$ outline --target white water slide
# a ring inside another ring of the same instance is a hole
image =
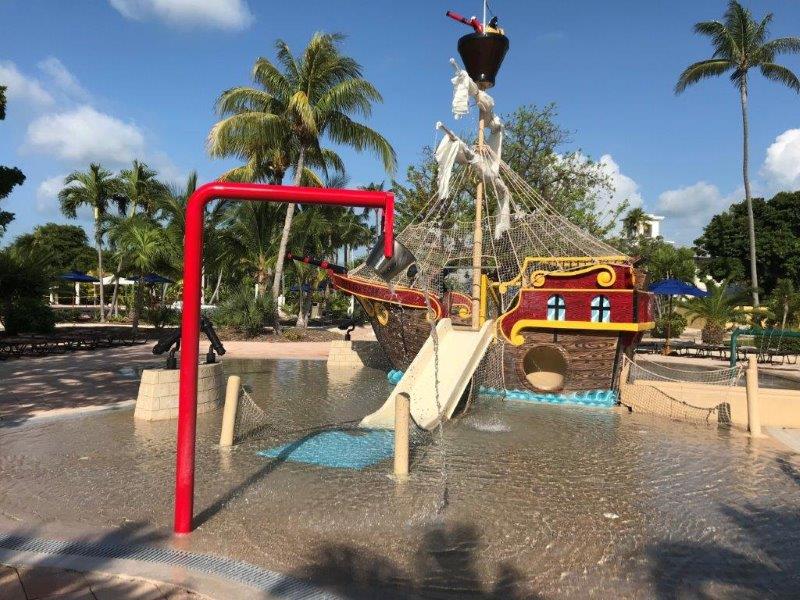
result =
[[[361,427],[379,429],[394,429],[395,397],[400,393],[409,394],[411,416],[419,427],[428,430],[435,428],[442,419],[450,419],[460,399],[493,338],[494,320],[486,321],[480,330],[454,329],[450,319],[441,319],[436,327],[438,342],[438,359],[433,337],[429,337],[381,408],[364,418],[360,423]],[[436,379],[438,379],[438,403],[436,389]]]

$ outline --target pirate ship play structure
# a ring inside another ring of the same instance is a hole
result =
[[[406,372],[395,390],[411,394],[412,415],[419,426],[429,428],[450,416],[470,381],[489,393],[571,394],[571,399],[597,398],[595,391],[615,388],[623,355],[630,355],[646,329],[651,329],[651,296],[645,289],[645,278],[631,260],[561,215],[502,160],[503,124],[494,111],[494,101],[488,94],[510,43],[494,19],[485,28],[480,20],[447,13],[451,17],[472,26],[475,32],[462,37],[457,46],[466,69],[460,69],[455,61],[453,112],[456,118],[466,115],[473,99],[479,114],[477,143],[471,147],[440,123],[444,136],[435,153],[439,164],[438,189],[423,210],[397,235],[393,259],[385,260],[380,243],[365,264],[348,273],[327,269],[334,287],[357,298],[370,320],[378,341],[395,368]],[[381,410],[363,420],[363,426],[392,427],[392,397]],[[436,403],[429,397],[436,391]]]

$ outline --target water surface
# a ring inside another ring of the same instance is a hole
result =
[[[355,598],[559,598],[800,597],[800,465],[798,457],[770,440],[753,441],[739,431],[678,423],[612,409],[540,405],[483,399],[465,416],[446,425],[443,437],[417,433],[410,480],[400,485],[390,477],[391,459],[360,469],[340,469],[259,456],[257,452],[313,434],[321,428],[345,429],[381,404],[391,389],[383,372],[367,369],[329,370],[323,362],[284,361],[226,362],[227,372],[240,372],[270,422],[263,434],[227,451],[216,447],[221,412],[198,417],[196,509],[199,527],[186,542],[192,550],[222,554],[312,580]],[[175,440],[175,422],[142,423],[126,412],[0,430],[0,507],[5,520],[70,523],[167,542],[171,525]],[[444,458],[446,485],[440,469]]]

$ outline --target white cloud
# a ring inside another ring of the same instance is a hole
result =
[[[144,135],[138,127],[101,112],[86,104],[70,111],[44,115],[34,120],[28,127],[26,145],[33,149],[69,161],[105,161],[115,163],[126,163],[137,157],[142,156],[145,144]]]
[[[772,144],[768,147],[765,160],[760,173],[766,179],[769,188],[794,189],[800,188],[800,129],[790,129],[777,136]]]
[[[663,192],[657,199],[656,212],[666,217],[663,225],[666,230],[665,237],[683,244],[691,244],[700,234],[704,226],[710,221],[711,217],[727,209],[732,203],[740,200],[743,196],[743,192],[740,188],[727,195],[723,195],[717,186],[701,180],[695,184]]]
[[[181,26],[185,27],[196,25],[228,30],[240,30],[245,28],[253,22],[254,18],[246,1],[242,0],[109,0],[112,7],[129,19],[139,20],[158,19],[174,26]]]
[[[7,86],[6,96],[10,100],[16,100],[27,101],[39,106],[48,106],[54,104],[54,99],[50,93],[46,91],[39,81],[34,78],[26,76],[19,71],[14,63],[9,61],[0,61],[0,85]]]
[[[45,179],[39,183],[36,193],[36,204],[35,208],[38,213],[48,215],[56,214],[59,212],[58,195],[59,191],[63,188],[64,184],[65,175],[59,175]]]
[[[58,58],[51,56],[40,62],[38,66],[44,73],[48,75],[55,85],[70,97],[80,100],[86,100],[89,96],[88,92],[82,87],[77,79],[65,66]]]
[[[620,206],[627,201],[631,208],[641,206],[643,202],[642,197],[639,191],[639,185],[630,177],[622,173],[620,167],[610,154],[603,154],[599,160],[599,164],[610,178],[614,191],[608,199],[608,208],[614,209]]]

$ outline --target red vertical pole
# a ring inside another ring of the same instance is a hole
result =
[[[187,208],[185,227],[183,297],[181,328],[179,402],[179,417],[178,421],[174,525],[174,533],[189,533],[192,527],[194,488],[194,473],[199,342],[199,330],[200,312],[204,206],[207,200],[204,196],[196,194],[190,198]]]
[[[394,239],[393,235],[394,229],[394,196],[390,194],[385,201],[386,203],[384,209],[384,255],[387,257],[391,257],[394,249]]]

